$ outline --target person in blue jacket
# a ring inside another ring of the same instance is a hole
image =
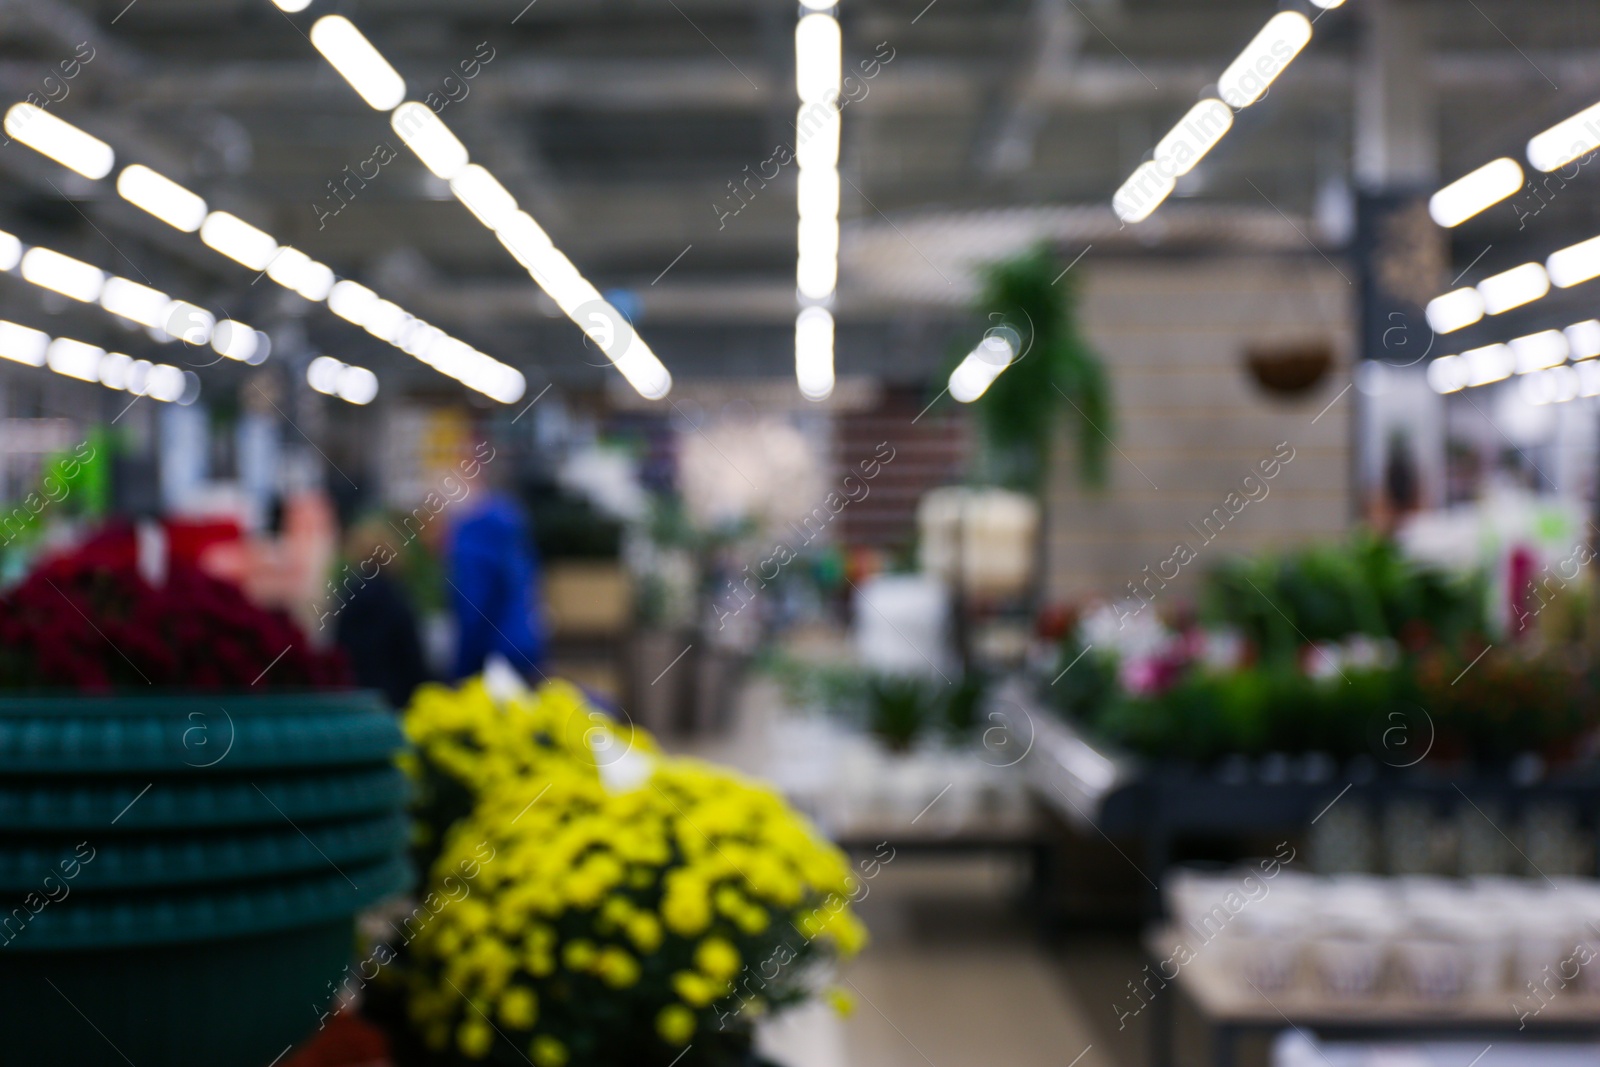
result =
[[[453,676],[458,679],[480,673],[489,653],[497,653],[532,682],[539,679],[546,649],[546,635],[539,607],[539,568],[528,522],[516,501],[491,483],[468,500],[450,534],[446,557],[452,602],[457,622],[457,640]]]

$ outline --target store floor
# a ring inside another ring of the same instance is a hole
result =
[[[1131,937],[1074,936],[1064,944],[1046,945],[1018,906],[1022,872],[1005,860],[899,858],[882,869],[858,909],[873,935],[869,948],[841,972],[842,984],[857,1000],[853,1013],[842,1019],[827,1007],[812,1007],[772,1024],[764,1036],[766,1052],[788,1067],[1132,1067],[1143,1062],[1143,1047],[1133,1025],[1116,1033],[1115,992],[1139,971],[1138,953]]]

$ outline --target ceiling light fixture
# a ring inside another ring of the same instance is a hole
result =
[[[1482,280],[1476,287],[1483,300],[1484,312],[1489,315],[1496,315],[1539,299],[1546,295],[1550,288],[1550,278],[1543,266],[1536,263],[1528,263]]]
[[[469,156],[465,147],[431,109],[423,104],[411,101],[395,109],[391,117],[391,125],[397,134],[435,176],[449,182],[468,165]]]
[[[1524,176],[1521,166],[1510,158],[1503,157],[1482,166],[1436,192],[1429,201],[1429,212],[1434,221],[1442,227],[1451,228],[1461,224],[1514,194],[1524,186]]]
[[[1591,319],[1569,326],[1563,331],[1568,342],[1571,360],[1578,361],[1589,359],[1600,355],[1600,320]]]
[[[199,230],[207,216],[207,206],[204,199],[163,175],[143,165],[133,164],[123,169],[116,182],[117,191],[125,200],[184,233]]]
[[[34,367],[46,367],[61,375],[166,402],[189,404],[199,397],[200,383],[197,376],[174,366],[133,359],[123,353],[109,353],[99,347],[69,338],[52,338],[46,333],[7,321],[0,321],[0,357]]]
[[[973,351],[969,353],[950,375],[948,386],[951,397],[962,404],[972,403],[980,398],[1015,358],[1016,351],[1011,339],[998,332],[987,335]]]
[[[166,323],[165,314],[172,301],[168,295],[156,289],[122,278],[114,276],[106,280],[100,295],[101,308],[113,314],[152,329],[159,329]]]
[[[1311,21],[1297,11],[1284,11],[1272,17],[1232,63],[1224,70],[1218,81],[1219,95],[1224,103],[1235,109],[1244,109],[1260,99],[1275,80],[1311,39],[1312,29]]]
[[[340,15],[329,15],[318,19],[312,26],[309,37],[312,44],[370,107],[382,111],[389,111],[401,103],[405,95],[405,81],[352,22]]]
[[[105,280],[104,273],[91,265],[48,249],[36,247],[28,250],[21,258],[21,273],[23,278],[31,283],[83,302],[94,302],[99,299]]]
[[[796,375],[800,391],[807,400],[823,401],[832,393],[835,383],[834,359],[835,325],[833,317],[827,309],[819,306],[803,308],[797,315],[795,333]]]
[[[212,211],[206,217],[199,231],[201,240],[211,248],[253,270],[264,271],[270,265],[278,248],[277,242],[270,235],[230,213],[221,211]]]
[[[1532,137],[1526,145],[1527,160],[1537,169],[1543,172],[1553,171],[1586,155],[1600,147],[1600,102]]]
[[[1552,329],[1517,338],[1508,343],[1516,359],[1516,373],[1525,374],[1563,364],[1571,351],[1568,341],[1562,331]]]
[[[109,145],[45,110],[28,103],[17,103],[7,111],[3,122],[4,130],[9,136],[87,178],[98,180],[109,174],[115,163],[115,153]]]
[[[1569,288],[1600,276],[1600,237],[1595,237],[1560,250],[1549,256],[1546,262],[1546,269],[1550,282],[1560,288]]]
[[[840,177],[838,169],[842,127],[839,100],[842,87],[843,47],[841,26],[834,14],[815,9],[798,20],[795,32],[796,89],[799,100],[795,156],[798,170],[796,291],[803,308],[797,314],[795,340],[796,375],[800,391],[807,399],[819,401],[830,395],[835,385],[834,356],[835,322],[827,307],[834,299],[838,285],[840,232]]]

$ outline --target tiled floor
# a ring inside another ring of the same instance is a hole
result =
[[[884,867],[859,909],[872,934],[872,945],[840,975],[858,1003],[852,1015],[842,1020],[826,1008],[812,1008],[773,1025],[765,1037],[768,1053],[787,1067],[1072,1067],[1133,1067],[1137,1060],[1122,1059],[1131,1045],[1107,1039],[1101,1031],[1116,1028],[1112,994],[1116,973],[1132,977],[1138,968],[1131,940],[1046,948],[1017,907],[1020,873],[1009,864],[992,860],[923,860],[906,857]]]

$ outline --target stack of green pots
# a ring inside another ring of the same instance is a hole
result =
[[[6,1032],[1,1062],[180,1067],[267,1067],[314,1030],[352,953],[356,912],[408,886],[406,781],[392,760],[404,741],[392,714],[375,694],[337,692],[290,695],[35,697],[0,699],[0,1024]]]

